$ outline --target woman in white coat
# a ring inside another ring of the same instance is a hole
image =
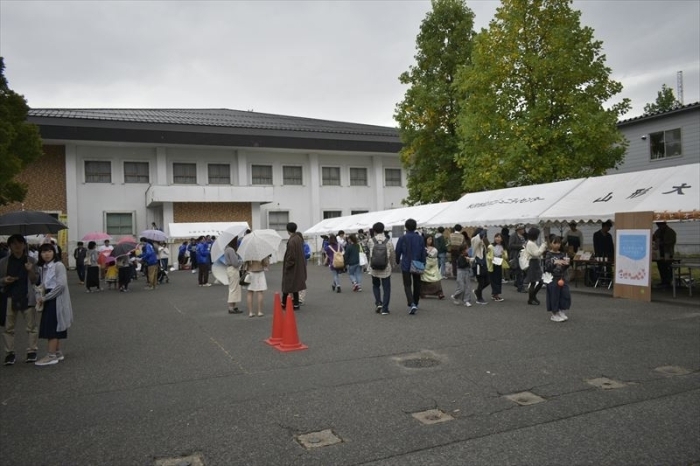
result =
[[[60,346],[60,339],[67,339],[67,329],[71,326],[73,319],[73,313],[67,281],[67,272],[63,263],[56,260],[56,251],[52,243],[41,244],[39,251],[39,258],[38,265],[41,271],[41,282],[46,294],[37,299],[37,310],[43,307],[41,311],[41,317],[39,329],[39,338],[48,340],[48,353],[34,364],[39,366],[53,365],[64,359]]]

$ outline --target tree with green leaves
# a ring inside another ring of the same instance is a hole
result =
[[[402,101],[397,104],[394,116],[399,125],[399,131],[403,144],[400,157],[407,174],[408,198],[403,201],[409,205],[429,203],[458,199],[461,192],[461,173],[454,160],[459,148],[456,120],[463,100],[453,85],[459,68],[469,63],[474,33],[473,28],[474,15],[463,0],[432,0],[432,9],[423,20],[417,39],[416,64],[399,76],[400,82],[409,86]]]
[[[610,79],[611,70],[606,66],[601,41],[594,40],[593,29],[580,25],[580,12],[571,9],[571,0],[503,0],[488,28],[480,32],[475,39],[471,65],[460,72],[457,85],[468,98],[462,106],[459,121],[461,149],[456,161],[463,170],[463,189],[469,192],[543,183],[566,179],[599,175],[622,162],[627,142],[616,126],[619,117],[630,109],[629,99],[624,99],[606,109],[603,105],[622,90],[622,84]]]
[[[668,87],[666,84],[662,84],[662,90],[657,93],[657,97],[655,102],[646,104],[644,108],[645,114],[664,112],[672,110],[681,107],[682,105],[675,97],[673,89]]]
[[[4,73],[5,67],[3,58],[0,56],[0,206],[23,201],[27,192],[26,185],[13,179],[28,165],[42,155],[42,141],[37,126],[27,123],[27,117],[29,108],[23,96],[16,93],[9,88]]]

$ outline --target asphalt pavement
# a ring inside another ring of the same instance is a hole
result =
[[[365,275],[364,292],[351,292],[347,275],[343,275],[343,293],[333,293],[328,269],[310,264],[307,302],[295,315],[300,339],[309,349],[285,354],[262,342],[271,335],[273,292],[280,287],[281,269],[278,263],[269,270],[264,317],[227,314],[226,286],[197,287],[196,275],[186,271],[170,272],[170,283],[147,292],[143,279],[133,283],[130,292],[85,293],[73,271],[69,272],[75,319],[63,348],[66,359],[55,366],[39,367],[22,362],[27,337],[20,317],[17,334],[18,363],[0,368],[0,465],[9,465],[376,465],[700,465],[700,308],[698,299],[662,299],[647,303],[612,298],[610,293],[575,289],[568,323],[552,323],[543,305],[530,307],[511,284],[504,285],[503,302],[468,308],[432,298],[422,300],[417,315],[409,316],[399,273],[392,276],[391,315],[376,315],[369,276]],[[455,289],[453,279],[442,281],[447,296]],[[40,357],[47,346],[42,340]]]

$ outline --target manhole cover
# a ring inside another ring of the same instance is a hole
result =
[[[686,375],[692,372],[682,367],[676,366],[661,366],[663,367],[658,367],[654,369],[656,371],[668,376],[675,376]]]
[[[297,441],[303,446],[308,449],[317,448],[333,445],[342,442],[342,439],[334,434],[331,429],[327,429],[321,431],[304,434],[297,436]]]
[[[162,458],[155,461],[155,466],[204,466],[203,456],[199,453],[188,456],[178,457]]]
[[[454,418],[438,409],[433,409],[429,410],[415,413],[412,413],[412,416],[424,424],[429,425],[454,420]]]
[[[531,405],[547,401],[541,397],[530,392],[527,391],[504,396],[505,398],[510,400],[522,406]]]
[[[422,357],[418,358],[412,358],[401,361],[401,363],[404,367],[411,368],[424,368],[433,367],[439,365],[440,361],[432,358],[426,357]]]
[[[603,377],[599,378],[591,379],[585,381],[589,384],[604,390],[617,389],[622,388],[626,386],[624,383],[607,378]]]

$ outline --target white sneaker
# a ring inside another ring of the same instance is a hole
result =
[[[568,320],[568,318],[564,312],[565,311],[559,311],[558,313],[563,322]]]
[[[465,302],[466,307],[472,307],[472,303],[470,302]]]
[[[555,313],[551,315],[550,320],[556,322],[563,322],[562,318],[559,315],[559,313]]]
[[[44,366],[58,364],[59,360],[56,355],[56,354],[49,353],[34,363],[37,366]]]
[[[196,270],[192,270],[191,273],[194,274],[196,273]]]

